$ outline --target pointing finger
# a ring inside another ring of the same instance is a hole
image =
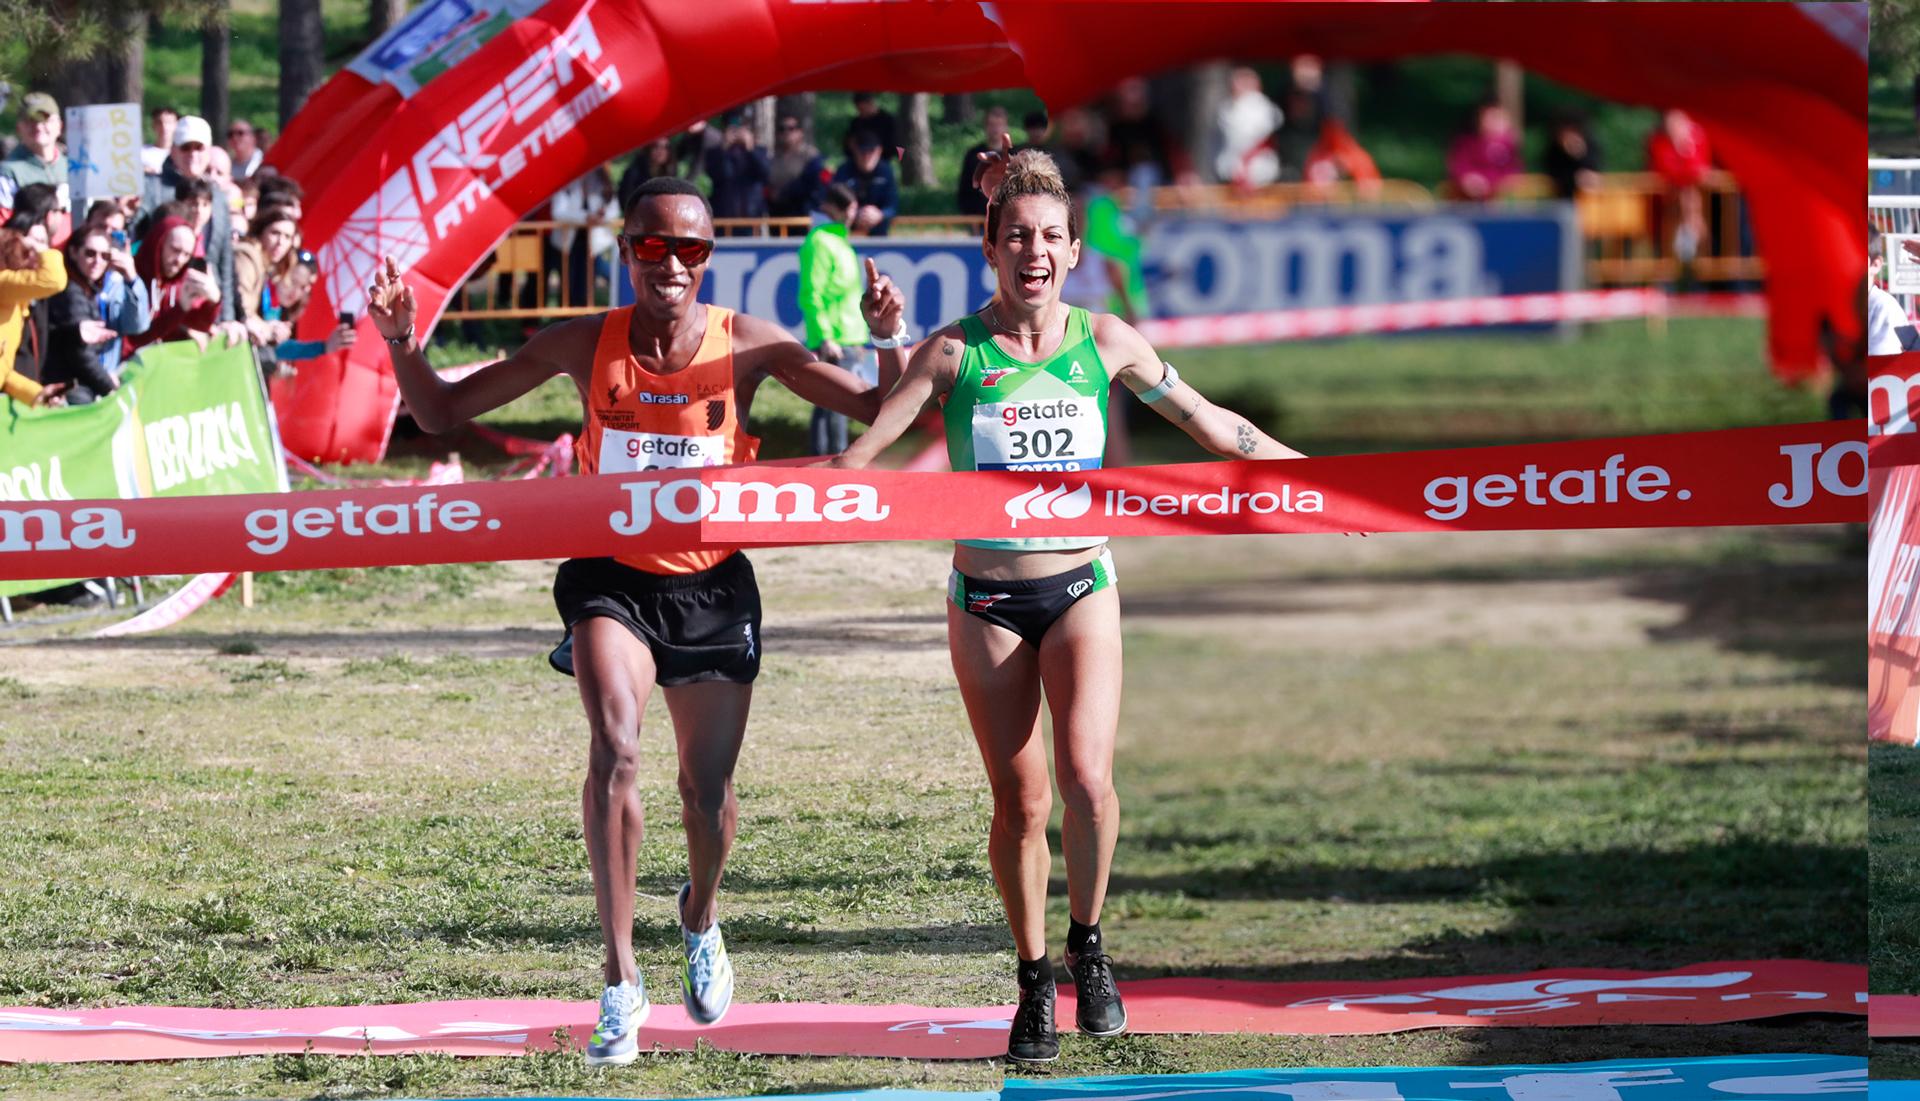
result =
[[[864,261],[866,280],[869,287],[875,287],[880,277],[875,260],[871,257],[866,257]]]

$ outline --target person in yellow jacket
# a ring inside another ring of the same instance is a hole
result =
[[[30,302],[55,295],[66,287],[67,276],[61,251],[48,247],[44,227],[36,226],[27,232],[0,228],[0,392],[16,400],[34,404],[45,404],[56,398],[65,387],[45,387],[13,369]]]

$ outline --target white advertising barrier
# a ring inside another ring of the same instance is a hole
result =
[[[1920,294],[1920,234],[1885,234],[1882,239],[1885,255],[1888,284],[1887,288],[1890,293],[1907,295]]]

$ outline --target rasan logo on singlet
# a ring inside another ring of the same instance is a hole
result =
[[[825,487],[823,499],[808,482],[771,483],[718,481],[708,485],[696,479],[678,479],[664,482],[632,482],[621,485],[628,495],[628,509],[609,514],[610,529],[622,536],[636,536],[650,529],[655,518],[671,523],[724,522],[815,522],[882,521],[891,514],[891,507],[880,503],[878,490],[870,485],[840,484]]]

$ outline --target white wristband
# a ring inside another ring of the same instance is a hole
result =
[[[875,349],[889,349],[904,348],[912,343],[912,338],[909,331],[904,326],[891,337],[872,336],[869,341]]]
[[[1166,372],[1161,382],[1150,389],[1138,393],[1138,398],[1144,403],[1149,405],[1167,396],[1180,381],[1178,373],[1172,364],[1162,361]]]

